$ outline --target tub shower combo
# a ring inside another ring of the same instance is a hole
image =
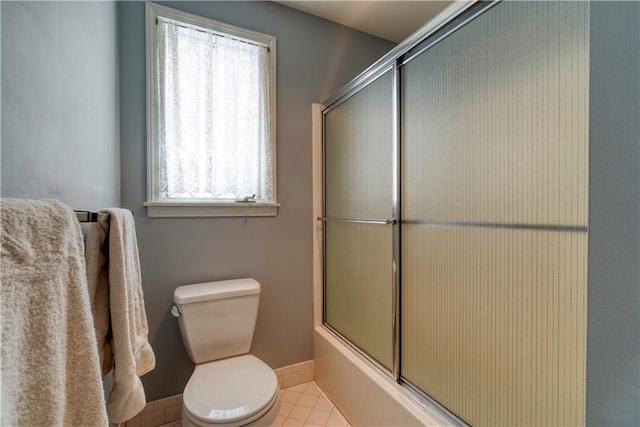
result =
[[[314,339],[317,380],[353,424],[467,423],[477,425],[579,425],[585,422],[585,395],[589,73],[589,3],[580,2],[483,2],[453,6],[389,53],[322,106],[316,106],[316,251],[318,292]]]

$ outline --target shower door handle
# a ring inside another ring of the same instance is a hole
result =
[[[356,219],[342,218],[322,217],[318,217],[317,220],[324,222],[339,222],[356,223],[373,224],[390,225],[394,225],[398,222],[396,218],[386,219]]]

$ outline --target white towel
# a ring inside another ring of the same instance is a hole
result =
[[[35,201],[15,199],[3,199],[0,203],[1,225],[1,366],[1,424],[27,426],[107,426],[107,420],[94,331],[86,280],[82,233],[74,212],[58,201]]]
[[[107,373],[113,366],[113,387],[108,398],[107,410],[110,423],[126,422],[140,412],[146,404],[144,389],[139,377],[155,368],[155,357],[148,340],[148,327],[144,304],[138,251],[134,220],[130,211],[117,208],[104,209],[109,215],[108,220],[103,216],[90,228],[87,245],[87,267],[96,325],[96,331],[103,373]],[[108,302],[108,312],[104,301]]]

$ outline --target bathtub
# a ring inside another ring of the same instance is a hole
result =
[[[419,399],[379,370],[372,364],[346,345],[330,331],[322,326],[315,326],[313,334],[315,381],[350,423],[355,426],[454,426],[460,424],[431,402]]]

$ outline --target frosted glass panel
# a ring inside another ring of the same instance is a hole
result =
[[[345,223],[326,223],[325,228],[326,236],[325,309],[325,319],[327,323],[387,368],[391,368],[392,358],[392,302],[391,238],[392,226]]]
[[[586,320],[586,258],[587,234],[524,230],[499,230],[483,228],[443,228],[408,225],[403,227],[402,338],[402,375],[470,424],[476,426],[554,425],[559,426],[584,425]]]
[[[588,145],[588,2],[502,2],[402,67],[402,183],[402,285],[401,360],[402,376],[472,425],[584,425],[585,395],[585,366]]]
[[[326,215],[330,217],[357,218],[390,218],[391,213],[392,169],[392,146],[393,138],[392,115],[392,99],[393,89],[391,72],[388,72],[325,115],[325,201]]]
[[[393,82],[391,72],[387,72],[325,115],[325,215],[330,218],[351,219],[391,219],[393,174],[392,165],[393,142],[392,113]],[[325,222],[325,322],[387,368],[392,365],[392,226],[341,222]]]
[[[586,224],[588,137],[588,4],[581,2],[504,2],[491,9],[402,68],[402,102],[404,147],[403,164],[405,182],[403,198],[404,219],[415,219],[478,222],[554,224]]]

